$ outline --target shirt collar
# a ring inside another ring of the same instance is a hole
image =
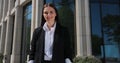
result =
[[[44,31],[51,31],[53,30],[54,31],[56,27],[56,21],[55,24],[53,26],[53,28],[52,26],[50,30],[49,29],[46,22],[45,23],[43,26]]]

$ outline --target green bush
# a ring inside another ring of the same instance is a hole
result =
[[[102,63],[99,59],[93,56],[77,56],[79,57],[75,57],[73,60],[73,63]]]

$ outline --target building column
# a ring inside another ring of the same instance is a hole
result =
[[[3,63],[10,63],[11,52],[12,48],[11,50],[12,45],[13,35],[12,37],[13,33],[13,24],[14,26],[13,21],[13,16],[9,15],[11,14],[11,11],[14,5],[14,0],[8,0],[8,17],[7,22],[6,35],[5,45],[4,54]]]
[[[1,33],[2,29],[2,17],[3,5],[3,0],[0,0],[0,53],[2,53],[1,48],[2,48],[1,43],[2,43],[1,39],[2,35],[1,36],[2,31]]]
[[[35,24],[36,18],[35,19],[36,15],[36,0],[32,0],[32,13],[31,26],[31,40],[32,38],[33,32],[35,28]]]
[[[0,22],[1,22],[3,9],[3,0],[0,0]]]
[[[4,1],[3,8],[3,19],[5,22],[5,17],[7,16],[8,6],[8,0],[2,0]]]
[[[1,14],[1,18],[2,18],[0,22],[1,22],[2,26],[1,35],[1,39],[0,46],[1,44],[0,49],[0,53],[2,53],[3,55],[4,51],[5,40],[6,32],[6,27],[5,16],[7,16],[7,12],[8,8],[7,10],[8,6],[8,0],[2,0],[1,3],[2,3],[1,6],[1,11],[2,9]],[[2,5],[3,5],[3,6],[2,7]]]
[[[44,0],[32,0],[32,15],[31,28],[31,39],[32,37],[32,36],[34,29],[40,26],[41,24],[42,13],[42,9],[44,2]]]
[[[84,4],[85,2],[84,6],[85,4],[85,15],[86,17],[85,22],[86,26],[85,24],[86,29],[85,27],[86,31],[86,41],[87,53],[88,56],[92,55],[92,49],[91,45],[92,47],[91,43],[92,45],[91,36],[91,27],[90,23],[91,25],[90,20],[90,13],[89,4],[89,0],[85,0]]]
[[[36,0],[36,21],[35,25],[37,26],[34,27],[39,27],[41,24],[42,14],[42,10],[44,2],[44,0]]]
[[[91,36],[90,32],[91,34],[90,29],[90,23],[89,8],[89,0],[76,0],[76,30],[77,34],[76,32],[77,40],[77,55],[80,56],[87,56],[91,55]]]
[[[0,53],[2,53],[3,55],[4,51],[5,42],[6,34],[6,22],[3,22],[2,25],[1,34],[1,38],[0,49]]]
[[[15,3],[14,4],[14,0],[9,0],[8,5],[8,15],[10,15]]]
[[[10,63],[11,51],[12,43],[13,35],[12,37],[13,33],[13,21],[12,16],[9,16],[8,19],[7,23],[6,36],[5,45],[4,56],[3,63]]]
[[[20,58],[21,52],[21,42],[22,28],[22,19],[23,9],[22,11],[23,8],[19,6],[16,7],[15,16],[14,29],[13,43],[12,52],[11,58],[11,62],[9,63],[21,63],[21,60],[20,62],[21,58]]]

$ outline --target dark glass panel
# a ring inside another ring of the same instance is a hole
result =
[[[106,16],[107,15],[120,15],[120,8],[119,4],[102,4],[102,17]]]
[[[23,19],[24,19],[23,22],[23,30],[22,34],[23,32],[22,41],[22,50],[21,55],[22,53],[21,62],[21,63],[25,63],[27,60],[27,56],[29,52],[30,42],[30,35],[31,27],[31,23],[32,9],[32,4],[31,3],[27,4],[24,8],[23,13],[24,11],[23,16],[24,14]]]
[[[46,3],[53,3],[53,0],[45,0]]]
[[[91,21],[92,25],[92,34],[96,35],[100,37],[101,37],[101,32],[102,34],[101,29],[101,25],[100,12],[99,14],[100,10],[99,4],[91,4],[91,19],[92,23]]]
[[[119,22],[120,14],[119,5],[115,4],[110,5],[112,4],[102,4],[102,21],[104,33],[104,44],[115,44],[114,39],[114,37],[117,35],[113,35],[117,32],[119,32],[119,30],[118,29],[120,21]],[[117,34],[120,35],[119,33]],[[119,38],[118,36],[117,38]],[[116,38],[115,40],[117,40]],[[112,9],[111,10],[111,8],[112,8]]]
[[[101,0],[90,0],[90,2],[99,2]]]
[[[119,0],[102,0],[102,2],[109,3],[119,3]]]
[[[91,24],[92,30],[92,54],[100,58],[102,58],[103,53],[101,52],[103,52],[102,45],[102,38],[101,25],[100,12],[99,14],[100,10],[100,4],[97,4],[95,3],[90,5],[91,11],[90,9],[91,13],[91,22],[92,26]]]
[[[119,48],[120,44],[120,9],[119,4],[102,4],[102,17],[103,31],[104,37],[103,35],[104,39],[105,50],[105,54],[106,62],[109,63],[110,62],[119,63],[120,61],[119,62],[120,56],[120,46]]]

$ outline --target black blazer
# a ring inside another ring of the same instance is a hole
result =
[[[70,42],[71,44],[70,39],[70,38],[67,28],[66,28],[62,26],[58,23],[56,23],[56,27],[54,37],[53,48],[53,52],[52,63],[65,63],[65,58],[70,58],[72,61],[72,50]],[[42,27],[38,27],[40,28],[35,29],[35,31],[34,31],[32,40],[30,49],[29,60],[35,60],[35,63],[41,63],[42,59],[43,61],[44,53],[44,46],[45,36],[45,32]]]

